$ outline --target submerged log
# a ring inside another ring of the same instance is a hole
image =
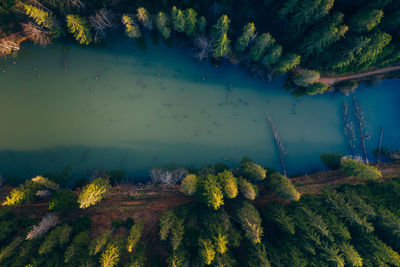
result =
[[[365,132],[364,134],[365,118],[364,114],[362,111],[361,107],[360,107],[358,99],[353,96],[353,101],[355,112],[355,116],[357,120],[359,128],[359,132],[361,140],[361,146],[363,150],[365,161],[367,164],[369,163],[367,153],[365,141]]]
[[[380,133],[379,143],[378,154],[377,161],[379,164],[380,160],[380,159],[382,144],[383,128],[381,128]]]
[[[275,127],[267,111],[266,114],[271,130],[273,134],[276,146],[279,154],[280,160],[281,165],[282,169],[284,175],[287,176],[286,172],[285,163],[285,157],[287,153],[286,152],[283,142],[280,137],[278,132]]]

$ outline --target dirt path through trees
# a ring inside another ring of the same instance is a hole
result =
[[[349,80],[355,80],[374,75],[379,74],[400,70],[400,66],[390,66],[392,67],[388,67],[369,71],[355,74],[351,74],[342,76],[332,77],[320,77],[319,81],[323,83],[327,84],[331,86],[339,82]]]

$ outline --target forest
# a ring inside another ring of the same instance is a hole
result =
[[[189,0],[116,1],[64,0],[60,1],[48,0],[35,1],[9,0],[1,0],[0,6],[0,49],[2,54],[8,54],[20,49],[20,41],[28,39],[41,45],[47,45],[55,38],[72,39],[82,45],[94,45],[101,42],[112,31],[124,31],[129,38],[140,39],[147,33],[158,34],[169,43],[174,39],[193,48],[198,59],[209,59],[216,64],[224,59],[236,64],[240,63],[247,67],[255,76],[268,79],[283,75],[289,76],[286,87],[299,95],[304,94],[313,95],[323,93],[330,89],[330,85],[320,81],[321,75],[338,75],[346,73],[356,73],[372,69],[377,69],[395,65],[400,60],[399,18],[400,2],[392,0],[373,1],[369,0],[346,1],[342,0],[290,0],[282,1],[266,0],[262,1],[246,0],[193,1]],[[21,34],[16,41],[15,33]],[[347,86],[355,86],[353,82]]]
[[[340,173],[346,181],[337,187],[322,186],[318,192],[301,194],[291,179],[270,168],[266,168],[244,156],[239,167],[230,169],[221,163],[197,169],[158,167],[153,169],[150,174],[152,187],[162,186],[164,191],[175,187],[181,197],[174,207],[165,210],[159,215],[154,230],[145,217],[133,218],[139,207],[123,208],[123,217],[112,220],[110,224],[102,225],[101,231],[95,229],[96,219],[91,211],[103,202],[112,200],[111,191],[119,191],[120,196],[128,194],[128,190],[120,186],[125,173],[116,171],[104,172],[100,176],[85,180],[77,180],[74,185],[67,186],[62,174],[49,177],[37,176],[15,187],[2,187],[8,194],[2,194],[0,213],[0,266],[230,266],[400,266],[399,241],[400,216],[399,212],[400,178],[383,179],[381,170],[349,157],[338,158],[335,154],[325,154],[320,158],[330,168],[335,170],[324,174]],[[143,209],[150,213],[150,208],[145,203]],[[150,204],[151,199],[138,199]],[[99,212],[107,213],[103,206]],[[122,208],[117,205],[111,209]]]

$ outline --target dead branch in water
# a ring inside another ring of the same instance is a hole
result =
[[[283,142],[280,137],[278,132],[275,127],[267,111],[266,114],[271,130],[273,134],[276,146],[279,154],[282,170],[284,175],[286,176],[285,161],[286,151]]]
[[[95,15],[90,16],[89,19],[91,26],[94,28],[95,32],[95,39],[97,39],[100,37],[104,37],[105,35],[105,31],[113,26],[112,21],[112,15],[107,9],[103,8],[99,10],[98,10]]]
[[[358,99],[353,96],[353,101],[355,112],[355,116],[357,120],[359,128],[359,131],[361,139],[361,145],[364,153],[365,161],[368,165],[369,161],[368,160],[366,147],[365,142],[365,135],[364,131],[365,123],[365,117],[363,112],[359,104],[359,103]]]
[[[348,144],[352,155],[354,155],[355,144],[354,143],[356,140],[354,129],[354,125],[350,118],[349,110],[348,105],[346,101],[344,101],[343,118],[344,116],[344,132],[348,139]]]
[[[380,133],[379,143],[378,154],[377,161],[379,164],[380,160],[380,159],[382,144],[383,128],[381,128]]]

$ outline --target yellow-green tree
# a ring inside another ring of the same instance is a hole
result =
[[[169,25],[170,23],[168,16],[164,12],[160,11],[157,15],[155,21],[156,26],[158,30],[164,39],[168,39],[169,38],[171,33],[171,29]]]
[[[184,12],[180,9],[176,8],[176,6],[173,6],[171,10],[171,18],[173,29],[178,32],[184,32],[185,30],[186,20]]]
[[[126,247],[128,252],[130,253],[134,250],[138,243],[141,237],[144,228],[144,224],[141,220],[141,222],[135,223],[131,228],[129,234],[127,238]]]
[[[248,202],[243,202],[243,203],[237,210],[237,215],[243,230],[245,231],[245,237],[249,239],[253,244],[257,244],[261,243],[261,239],[263,234],[263,229],[261,226],[261,218],[257,210],[253,205]]]
[[[191,36],[195,33],[197,24],[197,14],[195,10],[191,8],[190,8],[185,11],[186,18],[185,31],[185,32],[187,36]]]
[[[220,185],[217,180],[217,178],[213,175],[207,175],[201,179],[201,186],[202,192],[201,196],[207,205],[215,210],[219,209],[224,203],[222,190]]]
[[[101,267],[112,267],[117,266],[118,262],[119,264],[120,256],[120,248],[116,242],[110,242],[107,246],[105,250],[102,254],[100,258],[100,263]]]
[[[30,17],[40,26],[50,29],[53,27],[54,22],[53,18],[50,13],[39,8],[28,4],[24,4],[23,6],[25,10],[26,15]]]
[[[91,34],[89,25],[86,19],[83,18],[78,15],[74,14],[70,14],[66,16],[67,26],[70,33],[74,35],[75,39],[77,40],[79,44],[83,44],[88,45],[92,40],[92,36]]]
[[[357,179],[364,180],[378,180],[380,179],[382,175],[380,171],[375,167],[362,163],[364,162],[354,160],[350,158],[344,157],[343,157],[341,161],[341,169],[344,174],[348,177],[352,176]]]
[[[250,41],[255,37],[255,26],[253,22],[249,22],[243,27],[242,34],[238,39],[236,43],[235,48],[238,52],[242,52],[245,51],[248,46]]]
[[[224,194],[227,198],[231,198],[231,199],[236,197],[238,193],[238,187],[237,180],[231,172],[227,170],[225,170],[217,175],[218,178],[222,186]]]
[[[213,238],[214,244],[214,246],[216,250],[219,254],[223,254],[227,251],[228,237],[225,233],[225,235],[220,232]]]
[[[109,181],[106,179],[99,177],[84,187],[81,192],[79,196],[78,201],[80,208],[84,209],[87,208],[92,205],[99,203],[107,194],[109,190],[110,186]]]
[[[197,187],[197,181],[198,179],[196,175],[194,174],[189,174],[182,180],[182,184],[181,185],[183,193],[188,196],[192,196],[196,193]]]
[[[137,18],[140,23],[142,23],[143,26],[148,29],[151,30],[153,26],[153,21],[151,16],[149,12],[143,7],[139,7],[137,10]]]
[[[293,184],[290,179],[285,176],[280,174],[281,173],[274,172],[276,173],[271,174],[269,178],[266,182],[269,187],[279,196],[290,200],[297,201],[300,199],[300,193],[298,192]]]
[[[203,260],[204,264],[209,265],[211,264],[215,257],[216,252],[215,251],[214,246],[211,240],[207,239],[201,239],[199,240],[200,250],[200,254]]]
[[[134,18],[126,14],[122,16],[122,22],[125,26],[125,33],[131,38],[140,38],[142,35],[138,25],[135,23]]]

